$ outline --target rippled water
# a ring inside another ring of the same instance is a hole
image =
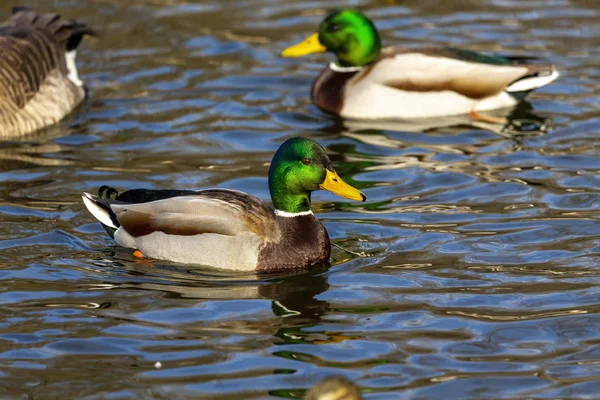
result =
[[[0,143],[0,396],[10,398],[296,398],[326,374],[342,374],[359,384],[366,398],[594,398],[600,391],[600,280],[597,208],[600,204],[599,107],[600,3],[591,0],[347,1],[310,2],[263,0],[197,2],[178,0],[57,0],[32,2],[39,8],[82,19],[101,30],[101,39],[87,41],[79,55],[80,73],[91,89],[91,99],[62,124],[23,140]],[[100,186],[166,188],[234,187],[267,199],[267,164],[282,140],[295,135],[311,136],[325,146],[339,172],[368,195],[368,203],[348,203],[328,193],[315,193],[313,206],[335,242],[331,264],[292,276],[230,276],[210,269],[187,271],[173,265],[135,261],[130,252],[116,247],[80,202],[80,193]],[[515,111],[517,126],[491,130],[458,122],[452,127],[350,125],[324,114],[311,105],[308,97],[311,81],[329,57],[325,55],[285,61],[278,56],[281,49],[312,32],[328,8],[348,5],[363,7],[381,29],[385,43],[403,45],[451,43],[473,49],[526,51],[552,59],[562,71],[562,79],[530,96],[530,103]],[[0,12],[8,16],[9,5],[1,5]]]

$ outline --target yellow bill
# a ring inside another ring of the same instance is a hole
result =
[[[318,33],[314,33],[303,41],[302,42],[287,48],[280,54],[284,57],[298,57],[310,54],[317,53],[321,53],[327,51],[326,47],[321,44],[318,37],[319,35]]]
[[[326,177],[323,183],[320,184],[320,188],[331,192],[337,195],[348,199],[355,200],[366,201],[366,196],[362,192],[344,182],[337,173],[332,171],[326,170]]]

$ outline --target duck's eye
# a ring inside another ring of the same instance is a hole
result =
[[[341,26],[338,24],[332,24],[334,25],[330,25],[329,30],[331,32],[338,32],[336,31],[340,30]]]
[[[311,159],[307,158],[303,158],[302,161],[303,164],[306,165],[310,165],[312,161]]]

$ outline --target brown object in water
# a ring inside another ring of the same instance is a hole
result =
[[[344,377],[340,376],[331,376],[326,378],[318,383],[305,394],[304,400],[363,400],[358,387],[353,383]]]

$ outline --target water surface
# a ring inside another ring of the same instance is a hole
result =
[[[85,21],[101,30],[101,39],[87,40],[78,55],[81,76],[91,88],[91,99],[63,123],[25,139],[0,143],[0,392],[2,398],[164,399],[207,398],[296,398],[325,375],[341,374],[355,381],[368,399],[427,398],[538,398],[594,398],[600,390],[600,310],[599,265],[600,141],[599,83],[600,4],[587,0],[353,1],[308,2],[260,0],[206,2],[175,0],[34,0],[33,6]],[[81,203],[80,194],[106,184],[122,189],[232,187],[268,199],[266,176],[271,155],[286,138],[307,135],[324,145],[341,175],[368,195],[367,203],[347,202],[328,193],[314,193],[314,208],[335,243],[331,264],[296,274],[231,276],[215,270],[136,261],[129,251],[116,247]],[[517,126],[497,129],[457,121],[452,127],[349,124],[322,113],[308,101],[311,81],[330,56],[280,59],[280,50],[313,32],[327,9],[347,5],[362,7],[374,19],[386,43],[406,46],[448,44],[467,48],[530,53],[552,59],[563,73],[560,80],[530,96],[529,103],[513,111]],[[2,5],[0,13],[8,16],[10,6]]]

